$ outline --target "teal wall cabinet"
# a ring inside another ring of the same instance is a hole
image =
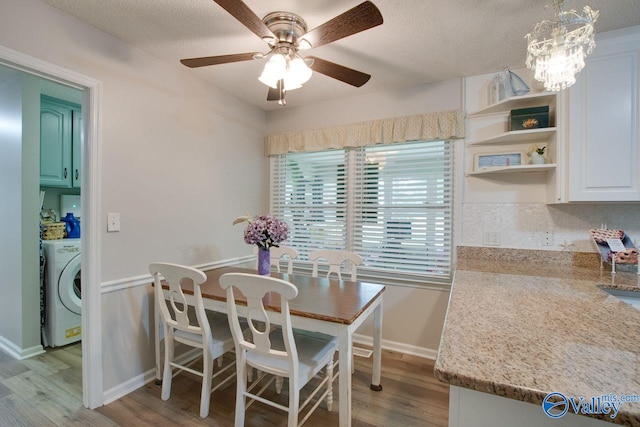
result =
[[[81,106],[43,95],[41,99],[40,126],[40,185],[44,187],[79,188],[81,181],[81,147],[82,129]]]

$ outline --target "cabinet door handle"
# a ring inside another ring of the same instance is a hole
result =
[[[77,168],[75,171],[75,178],[77,181],[79,177],[79,173]]]
[[[64,179],[68,178],[67,177],[67,168],[64,168]]]

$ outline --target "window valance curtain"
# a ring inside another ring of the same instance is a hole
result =
[[[379,144],[389,144],[421,140],[426,141],[452,139],[460,139],[465,137],[464,115],[461,110],[452,110],[404,117],[375,120],[330,128],[304,131],[296,131],[271,135],[267,136],[267,142],[266,151],[268,156],[297,152],[323,151],[330,149],[342,149],[348,147],[356,147]]]

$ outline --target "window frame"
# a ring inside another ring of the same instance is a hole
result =
[[[443,175],[447,183],[444,187],[447,194],[445,209],[448,213],[445,225],[448,234],[445,249],[447,260],[448,275],[430,276],[426,274],[416,274],[404,271],[400,272],[368,267],[358,267],[358,280],[367,281],[373,281],[386,284],[441,290],[449,290],[452,282],[454,269],[454,238],[453,234],[454,216],[454,200],[455,176],[454,139],[433,141],[415,141],[372,147],[385,147],[389,148],[408,145],[442,143],[445,162],[443,166]],[[317,152],[299,153],[294,153],[272,156],[270,160],[270,188],[269,195],[270,211],[278,216],[279,209],[274,209],[274,189],[277,185],[279,163],[283,156],[318,153],[345,152],[345,168],[346,176],[344,201],[346,205],[345,210],[345,237],[343,249],[355,251],[363,255],[360,251],[355,250],[356,230],[354,223],[358,218],[353,211],[357,205],[354,200],[356,191],[355,187],[359,150],[366,150],[366,147],[346,148],[342,150],[329,150]],[[303,256],[298,258],[294,263],[294,272],[305,274],[311,274],[311,263],[304,259],[304,251],[296,247]],[[383,222],[385,229],[388,222]],[[380,205],[376,204],[377,210]]]

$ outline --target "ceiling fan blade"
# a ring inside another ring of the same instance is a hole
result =
[[[181,63],[186,66],[192,68],[236,62],[242,61],[253,60],[256,53],[242,53],[240,54],[236,54],[213,56],[196,58],[184,59],[180,60]]]
[[[371,1],[365,1],[359,5],[315,28],[303,35],[303,39],[308,41],[315,48],[377,26],[383,24],[383,18],[378,8]]]
[[[360,87],[369,81],[371,77],[370,75],[329,61],[318,58],[316,57],[308,56],[304,59],[313,59],[313,63],[310,67],[312,70],[354,86],[356,87]]]
[[[233,16],[241,23],[260,38],[274,38],[275,36],[257,15],[241,0],[212,0],[215,2]]]

